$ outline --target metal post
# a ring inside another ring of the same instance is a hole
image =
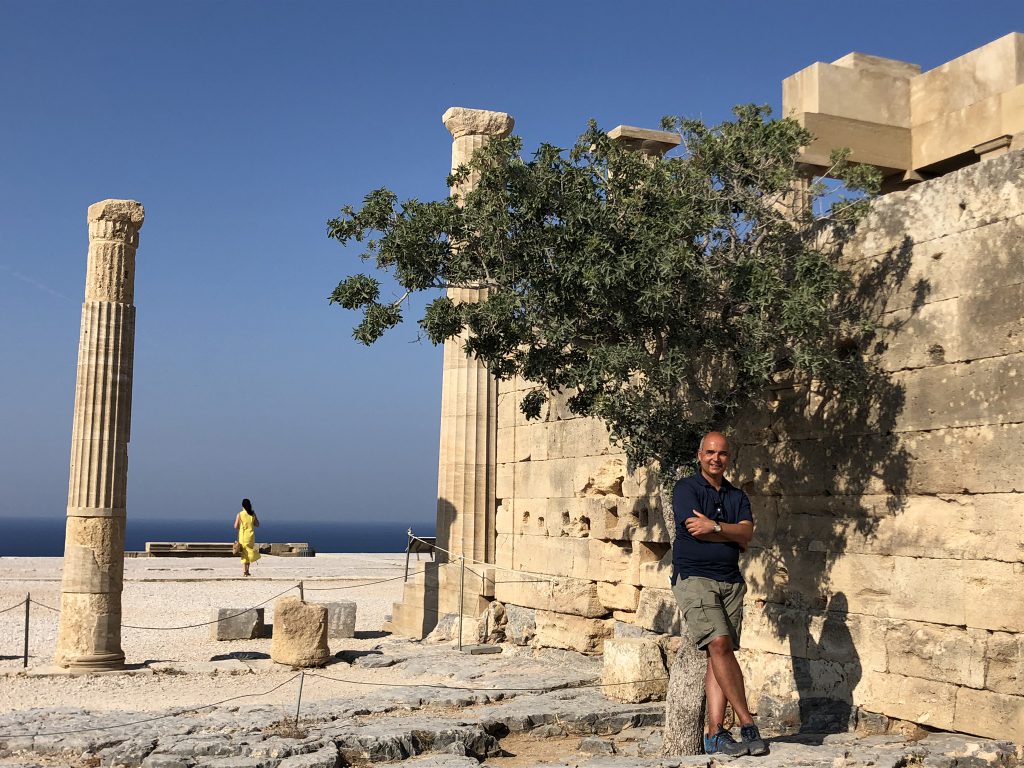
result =
[[[301,602],[304,602],[304,588],[303,581],[298,582],[299,597]]]
[[[465,557],[461,555],[460,588],[459,615],[458,626],[458,648],[461,653],[462,650],[462,635],[463,623],[464,601],[465,562]]]
[[[24,638],[24,648],[23,667],[27,668],[28,664],[29,648],[29,636],[30,610],[31,598],[30,593],[27,592],[25,602]]]
[[[404,581],[407,582],[408,578],[408,572],[413,533],[411,527],[407,531],[407,545],[405,563],[405,574]]]
[[[296,708],[295,721],[295,727],[298,727],[302,693],[304,680],[304,671],[300,671],[300,683],[298,692],[298,696]]]

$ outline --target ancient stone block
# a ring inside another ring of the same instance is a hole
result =
[[[506,621],[505,630],[508,641],[518,645],[528,645],[536,635],[536,610],[506,603],[505,608]]]
[[[965,623],[970,627],[1001,631],[1020,632],[1024,625],[1024,602],[1021,598],[1021,586],[1024,582],[1024,562],[1006,563],[994,561],[964,561],[965,593]]]
[[[670,589],[659,589],[648,587],[641,590],[637,607],[635,624],[649,630],[662,634],[679,634],[681,623],[681,615],[675,598]]]
[[[1010,283],[980,295],[967,294],[955,299],[927,304],[913,310],[898,310],[883,316],[884,326],[879,330],[880,366],[889,371],[932,366],[937,362],[956,363],[1020,352],[1024,320],[1018,311],[1024,297],[1024,283]]]
[[[591,619],[545,611],[536,611],[536,641],[540,646],[567,649],[589,654],[601,653],[605,639],[612,635],[614,628],[614,620]]]
[[[985,657],[986,674],[984,687],[998,693],[1020,695],[1024,689],[1024,634],[1014,633],[995,632],[989,635]]]
[[[591,581],[567,578],[556,578],[546,579],[526,574],[502,573],[495,586],[495,597],[499,601],[525,607],[551,611],[557,611],[590,618],[604,616],[608,611],[598,597],[597,586]]]
[[[871,711],[941,729],[953,729],[954,705],[957,687],[948,683],[876,672],[865,672],[854,691],[853,703]]]
[[[266,630],[264,623],[264,608],[251,609],[241,608],[218,608],[213,610],[211,619],[217,622],[210,625],[212,640],[228,640],[253,639],[265,636]]]
[[[641,587],[666,588],[670,586],[672,567],[672,553],[670,548],[665,551],[661,558],[641,563],[639,567],[639,578]]]
[[[956,706],[952,729],[959,731],[1012,741],[1019,743],[1024,742],[1024,696],[998,693],[959,687],[956,691]]]
[[[634,569],[631,562],[632,548],[630,542],[614,542],[595,539],[590,538],[588,542],[589,565],[588,576],[593,579],[619,583],[636,584],[640,581],[638,568]]]
[[[327,641],[328,620],[326,606],[302,602],[297,597],[285,597],[274,602],[274,629],[271,647],[271,657],[275,662],[296,667],[313,667],[322,665],[331,657]]]
[[[579,417],[550,424],[544,436],[546,440],[546,455],[550,458],[571,458],[609,454],[613,450],[610,445],[607,428],[600,419]]]
[[[781,605],[759,601],[747,601],[744,607],[742,639],[742,646],[749,650],[808,658],[808,616],[806,611],[788,609]]]
[[[320,603],[327,607],[328,633],[328,639],[341,638],[350,638],[354,637],[356,622],[357,604],[353,601],[334,601]]]
[[[906,401],[899,418],[900,430],[931,430],[943,428],[1000,424],[1015,420],[1015,415],[1024,412],[1024,354],[1016,354],[965,364],[943,365],[895,374],[891,380],[904,389]]]
[[[638,587],[626,583],[613,584],[605,582],[597,582],[597,599],[607,610],[614,610],[635,611],[638,603],[640,591]]]
[[[894,561],[893,577],[894,581],[889,613],[878,611],[876,615],[887,615],[894,618],[954,625],[965,624],[965,598],[966,592],[964,580],[965,570],[963,561],[937,560],[933,559],[896,557]]]
[[[888,671],[895,674],[981,688],[985,685],[985,658],[987,633],[977,630],[915,622],[892,622],[885,637],[888,659]]]
[[[943,236],[936,239],[907,244],[902,254],[885,253],[853,261],[847,265],[855,281],[876,280],[882,269],[893,279],[888,289],[872,297],[871,309],[879,313],[915,309],[923,305],[955,299],[966,294],[984,295],[1014,281],[1017,267],[1013,257],[1024,234],[1024,217],[1017,216],[985,226]],[[895,268],[903,273],[901,278],[892,275],[894,262],[900,265]]]
[[[812,659],[820,659],[857,664],[863,670],[885,672],[888,668],[887,631],[895,623],[890,620],[876,617],[842,612],[834,596],[828,606],[831,610],[811,616],[809,620],[810,633],[807,639],[807,656]]]
[[[552,538],[544,536],[516,536],[512,545],[514,569],[523,571],[589,580],[590,571],[589,546],[589,539]]]
[[[602,694],[617,701],[638,703],[662,698],[667,690],[668,674],[659,645],[655,640],[635,638],[608,638],[604,643],[602,674]]]

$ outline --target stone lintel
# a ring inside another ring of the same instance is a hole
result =
[[[661,156],[671,149],[679,145],[681,141],[679,134],[672,132],[620,125],[611,130],[608,135],[611,139],[625,144],[648,155],[654,155]]]
[[[442,115],[442,121],[454,139],[472,135],[481,135],[497,137],[504,137],[509,135],[514,127],[514,120],[508,113],[460,107],[451,107]]]
[[[130,223],[136,227],[141,227],[143,223],[145,214],[143,204],[133,200],[108,199],[90,205],[88,209],[88,221],[106,220]]]

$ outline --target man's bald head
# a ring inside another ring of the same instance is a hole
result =
[[[716,431],[712,431],[705,434],[702,438],[699,447],[699,452],[703,452],[706,441],[710,438],[722,441],[727,449],[729,448],[729,444],[727,436],[720,432]]]

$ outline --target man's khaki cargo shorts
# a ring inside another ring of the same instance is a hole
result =
[[[687,578],[678,578],[672,589],[684,618],[689,636],[695,641],[698,648],[703,650],[716,637],[729,636],[735,649],[740,647],[743,612],[743,600],[747,589],[744,583],[721,582],[708,578],[691,576]]]

